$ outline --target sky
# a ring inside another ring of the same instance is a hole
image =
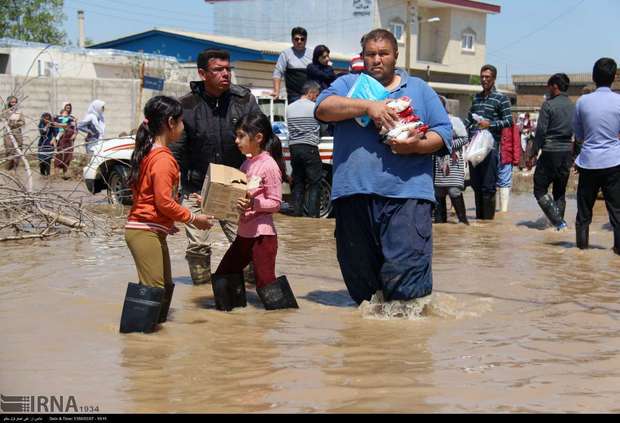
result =
[[[551,74],[556,72],[575,73],[590,73],[594,62],[601,57],[613,57],[620,63],[620,0],[490,0],[487,2],[500,5],[502,9],[500,14],[487,16],[487,62],[494,64],[499,69],[498,80],[500,84],[511,83],[511,74]],[[86,17],[86,36],[97,43],[144,31],[157,27],[172,27],[207,33],[214,31],[209,5],[202,0],[111,0],[65,0],[64,12],[67,17],[64,26],[70,40],[76,45],[78,36],[77,9],[84,9]]]

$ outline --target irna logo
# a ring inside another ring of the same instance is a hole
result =
[[[31,412],[36,413],[50,413],[57,412],[59,413],[78,412],[78,407],[74,396],[10,396],[0,395],[0,408],[3,412],[12,413],[18,413],[22,412],[27,413]]]

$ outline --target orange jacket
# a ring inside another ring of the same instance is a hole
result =
[[[126,229],[141,229],[169,233],[175,221],[187,222],[191,220],[193,214],[186,208],[181,206],[176,200],[179,177],[179,167],[170,150],[166,147],[154,147],[142,161],[137,187],[132,187],[133,197],[133,206],[129,214]]]

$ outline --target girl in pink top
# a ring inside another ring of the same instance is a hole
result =
[[[281,188],[283,176],[286,175],[280,140],[273,133],[269,118],[260,113],[246,115],[235,126],[237,147],[244,154],[249,157],[240,168],[246,173],[249,187],[246,197],[239,200],[237,204],[242,214],[239,220],[237,236],[224,256],[212,280],[217,310],[229,311],[236,307],[246,307],[245,285],[243,279],[243,269],[252,261],[256,278],[257,292],[267,310],[298,307],[286,277],[275,278],[275,265],[277,250],[277,235],[272,215],[280,210],[282,192]]]

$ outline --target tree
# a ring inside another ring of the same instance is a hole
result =
[[[60,44],[64,45],[66,40],[66,33],[61,29],[65,18],[63,11],[64,0],[0,0],[0,33],[4,37],[13,38],[25,41],[39,42],[49,44]]]

